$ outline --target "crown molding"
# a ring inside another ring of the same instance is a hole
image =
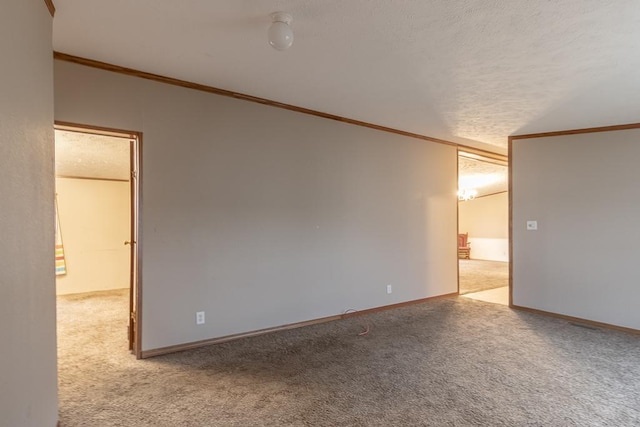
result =
[[[457,147],[466,151],[473,151],[493,156],[503,156],[499,154],[446,140],[366,122],[323,112],[250,95],[187,81],[164,76],[94,60],[54,51],[54,59],[78,64],[126,75],[201,91],[242,100],[323,118],[353,125],[431,142]]]
[[[579,134],[614,131],[627,130],[640,128],[640,123],[634,123],[630,124],[627,124],[608,126],[597,127],[578,129],[558,131],[539,133],[516,135],[509,136],[509,142],[519,139],[524,139],[548,137]]]
[[[53,0],[44,0],[44,2],[46,5],[52,17],[54,17],[55,13],[56,10],[54,5]]]

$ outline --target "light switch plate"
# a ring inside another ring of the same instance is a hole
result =
[[[530,220],[526,222],[527,231],[528,230],[537,230],[538,228],[537,221],[531,220]]]

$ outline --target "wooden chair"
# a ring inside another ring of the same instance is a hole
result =
[[[468,233],[463,233],[465,234],[458,234],[458,255],[459,259],[470,259],[470,252],[471,248],[470,246],[470,242],[468,242]]]

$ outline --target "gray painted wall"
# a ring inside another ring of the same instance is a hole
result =
[[[52,66],[52,20],[43,0],[3,0],[0,16],[0,26],[3,35],[0,39],[0,56],[2,60],[0,86],[0,231],[2,246],[0,261],[0,405],[0,425],[15,427],[54,427],[57,421],[57,389],[54,256],[53,97]]]
[[[289,111],[58,61],[55,65],[55,119],[143,132],[142,244],[143,268],[143,351],[339,314],[349,308],[363,309],[456,292],[456,148],[395,135]],[[195,326],[195,311],[205,311],[207,322],[202,326]],[[386,284],[393,284],[393,294],[386,295]]]
[[[640,237],[640,209],[638,163],[640,156],[640,129],[609,132],[514,140],[512,148],[513,244],[513,296],[515,305],[532,308],[640,330],[640,271],[637,267]],[[538,220],[538,231],[526,231],[526,220]]]

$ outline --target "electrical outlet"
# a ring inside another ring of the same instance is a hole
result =
[[[386,290],[387,294],[391,294],[392,292],[392,285],[390,284],[386,286]]]
[[[199,311],[201,312],[196,312],[196,323],[197,325],[201,325],[205,324],[205,312],[203,311]]]
[[[534,231],[537,230],[538,226],[537,221],[533,220],[530,220],[526,222],[526,229],[530,231]]]

